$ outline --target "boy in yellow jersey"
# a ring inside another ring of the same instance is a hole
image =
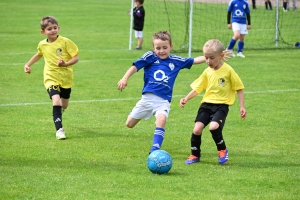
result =
[[[185,162],[187,164],[191,164],[200,161],[201,151],[200,147],[201,143],[201,137],[203,129],[210,123],[209,128],[213,139],[217,147],[219,158],[219,164],[225,164],[228,160],[228,152],[223,137],[222,132],[229,109],[227,108],[235,102],[235,90],[237,93],[240,104],[240,115],[242,119],[246,119],[246,111],[244,107],[244,96],[243,91],[244,85],[239,77],[232,67],[222,61],[224,57],[223,46],[221,42],[217,40],[208,40],[203,47],[203,51],[206,62],[209,67],[204,70],[200,77],[191,84],[192,91],[184,98],[180,99],[180,106],[183,108],[188,101],[199,94],[204,90],[206,90],[196,117],[194,129],[191,138],[191,154]]]
[[[24,69],[25,73],[31,73],[31,69],[30,66],[37,62],[40,58],[44,57],[45,64],[44,67],[44,84],[49,95],[52,100],[53,106],[53,119],[56,130],[56,138],[60,140],[66,138],[65,132],[62,125],[62,111],[68,107],[69,100],[71,92],[71,87],[74,85],[73,80],[73,65],[78,62],[78,48],[74,42],[67,38],[58,35],[60,28],[56,19],[52,16],[47,16],[42,19],[40,23],[41,27],[41,33],[48,37],[44,40],[40,41],[37,48],[38,52],[25,64]]]

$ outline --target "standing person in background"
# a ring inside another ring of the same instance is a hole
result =
[[[133,28],[135,31],[135,38],[139,39],[138,40],[137,47],[134,49],[137,50],[142,50],[143,38],[143,32],[145,16],[145,11],[143,6],[144,0],[135,0],[134,3],[135,3],[135,7],[133,9]]]
[[[235,54],[233,53],[233,49],[235,45],[237,40],[239,40],[238,45],[238,51],[237,56],[240,57],[245,58],[245,57],[242,52],[243,52],[244,46],[244,38],[245,36],[251,28],[250,11],[248,3],[246,0],[231,0],[229,3],[228,7],[227,22],[228,29],[232,29],[234,33],[234,34],[228,45],[227,49],[232,51],[231,56],[235,58]],[[232,25],[231,22],[231,16],[232,18]],[[248,22],[248,24],[245,23]]]
[[[272,9],[272,5],[270,0],[265,0],[265,9],[268,10],[269,10],[269,7],[271,11]]]
[[[286,12],[289,10],[289,0],[283,0],[283,11]],[[296,2],[297,4],[296,0],[293,0],[293,10],[296,11],[297,11],[297,7]]]
[[[78,56],[78,48],[74,42],[67,38],[58,35],[60,28],[56,19],[52,16],[47,16],[42,19],[40,23],[41,29],[41,33],[45,35],[46,39],[39,42],[37,49],[39,51],[24,65],[24,72],[30,74],[31,72],[31,66],[41,58],[44,57],[45,62],[44,69],[44,84],[47,91],[49,95],[52,100],[53,108],[53,119],[56,130],[56,138],[60,140],[66,139],[65,132],[62,125],[62,111],[68,107],[71,92],[71,88],[74,84],[73,77],[73,65],[77,63],[79,59]]]
[[[256,0],[252,0],[252,5],[253,9],[256,9]]]

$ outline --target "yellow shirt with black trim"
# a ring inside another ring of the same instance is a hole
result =
[[[230,105],[234,104],[235,98],[235,91],[240,90],[244,88],[244,86],[240,78],[233,68],[226,63],[224,63],[218,70],[214,70],[209,67],[205,69],[198,79],[197,79],[191,84],[191,88],[199,94],[204,90],[206,90],[201,103],[225,104]]]
[[[71,88],[74,84],[73,70],[73,66],[71,65],[67,67],[61,67],[57,66],[57,61],[62,58],[66,63],[72,58],[78,54],[78,48],[74,42],[67,38],[59,36],[55,41],[51,43],[47,42],[47,39],[40,41],[37,48],[39,55],[43,56],[45,61],[44,70],[44,84],[47,90],[51,85],[58,85],[63,88]]]

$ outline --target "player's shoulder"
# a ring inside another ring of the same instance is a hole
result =
[[[184,62],[188,59],[187,58],[180,56],[174,55],[176,54],[173,54],[169,55],[169,58],[175,61]]]
[[[156,55],[153,51],[149,51],[145,53],[144,53],[141,58],[141,59],[145,60],[152,59],[152,58],[157,56]]]

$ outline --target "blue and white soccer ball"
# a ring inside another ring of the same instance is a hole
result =
[[[152,173],[159,174],[165,174],[169,172],[172,167],[172,158],[170,154],[167,151],[163,150],[155,150],[157,151],[153,151],[148,157],[147,161],[147,165],[149,169]]]

